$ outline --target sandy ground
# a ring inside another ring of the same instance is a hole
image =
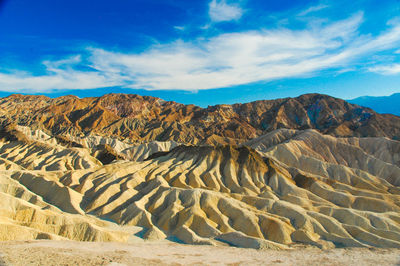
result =
[[[0,242],[0,265],[108,265],[112,266],[123,265],[251,265],[372,265],[400,265],[400,249],[367,249],[353,248],[325,250],[303,248],[283,251],[261,250],[245,249],[230,247],[199,246],[179,244],[167,241],[125,244],[117,243],[100,243],[65,241],[51,241],[42,240],[38,241],[22,241]]]

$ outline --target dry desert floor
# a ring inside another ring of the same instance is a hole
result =
[[[38,241],[18,241],[0,242],[0,265],[120,265],[294,265],[298,266],[303,265],[400,265],[400,249],[376,249],[354,248],[333,249],[327,250],[299,248],[290,250],[277,251],[271,250],[259,250],[229,247],[219,246],[221,247],[190,245],[182,244],[166,241],[134,243],[128,244],[112,243],[61,241],[51,241],[42,240]]]

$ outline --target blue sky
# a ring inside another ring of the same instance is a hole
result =
[[[99,0],[95,1],[73,0],[0,0],[0,96],[12,93],[44,94],[52,96],[71,94],[81,96],[96,96],[112,92],[135,93],[160,97],[168,100],[205,106],[221,103],[246,102],[255,100],[297,96],[306,93],[322,93],[346,99],[366,95],[379,96],[400,92],[400,0],[380,1],[328,1],[208,0]]]

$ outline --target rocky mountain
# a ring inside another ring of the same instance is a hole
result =
[[[114,138],[139,143],[146,143],[152,141],[171,141],[188,144],[239,144],[280,128],[285,128],[302,130],[307,129],[316,129],[321,133],[339,137],[387,137],[393,139],[400,139],[400,118],[396,116],[387,114],[379,114],[371,109],[348,103],[343,100],[324,95],[314,94],[303,95],[296,98],[290,98],[259,101],[243,104],[209,106],[205,108],[165,101],[158,98],[121,94],[109,94],[101,97],[87,98],[80,99],[75,96],[65,96],[53,99],[44,96],[14,95],[0,99],[0,115],[18,125],[41,130],[47,134],[81,138],[95,135]]]
[[[391,247],[400,248],[400,142],[383,137],[352,138],[341,138],[323,134],[316,130],[277,129],[247,142],[240,146],[192,146],[155,143],[138,147],[128,142],[119,142],[105,137],[68,139],[83,147],[70,147],[70,141],[62,141],[37,129],[9,125],[4,128],[4,137],[0,142],[0,240],[55,239],[70,239],[82,241],[114,241],[129,242],[132,236],[137,235],[149,240],[166,239],[192,244],[225,245],[253,248],[287,249],[302,246],[315,246],[324,249],[338,247]],[[147,154],[145,159],[133,156],[130,160],[115,155],[112,161],[105,162],[96,158],[100,145],[105,146],[109,156],[118,154],[125,150],[140,150],[139,154]]]
[[[379,113],[384,114],[384,113],[389,114],[393,114],[399,116],[400,114],[400,93],[396,93],[389,96],[374,97],[372,96],[365,96],[349,100],[350,103],[356,104],[362,106],[368,107],[374,110]]]

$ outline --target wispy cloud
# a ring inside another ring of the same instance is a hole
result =
[[[44,61],[42,62],[46,69],[46,74],[42,75],[32,75],[31,73],[20,71],[13,71],[6,73],[0,73],[0,91],[24,92],[35,93],[43,93],[58,89],[58,90],[75,89],[90,89],[114,86],[120,85],[122,81],[121,76],[110,73],[94,71],[81,71],[76,69],[82,62],[81,55],[71,57],[56,61]]]
[[[243,13],[243,9],[237,4],[229,4],[224,0],[212,0],[209,4],[209,16],[212,22],[220,22],[227,21],[236,20],[240,19]]]
[[[80,89],[90,89],[114,86],[121,84],[120,82],[114,82],[102,74],[91,72],[68,71],[64,71],[60,74],[60,70],[58,73],[49,73],[48,75],[36,76],[20,72],[8,74],[0,73],[0,90],[4,91],[32,93],[42,93],[57,90]]]
[[[189,41],[178,40],[167,44],[158,44],[141,53],[125,53],[107,50],[96,47],[88,49],[80,55],[67,58],[57,61],[45,61],[46,74],[39,76],[28,73],[16,72],[0,74],[0,90],[14,91],[19,90],[30,90],[36,92],[42,92],[54,89],[88,89],[102,87],[119,86],[152,90],[188,90],[192,91],[233,86],[277,79],[307,75],[326,69],[334,68],[338,71],[351,68],[357,65],[358,59],[378,52],[395,49],[400,43],[400,24],[391,24],[388,29],[375,36],[359,34],[359,29],[363,20],[363,13],[357,13],[347,19],[300,30],[292,30],[283,28],[222,34],[209,38],[201,38]],[[398,65],[393,65],[391,69],[382,67],[371,67],[371,71],[383,73],[395,73],[398,69]]]
[[[393,64],[389,65],[382,65],[369,68],[369,71],[385,75],[391,75],[400,74],[400,64]]]
[[[174,29],[180,31],[184,31],[186,28],[183,26],[174,26]]]
[[[325,9],[329,7],[329,5],[323,4],[318,4],[320,5],[312,6],[304,10],[297,15],[301,16],[305,16],[311,13],[319,11]]]

